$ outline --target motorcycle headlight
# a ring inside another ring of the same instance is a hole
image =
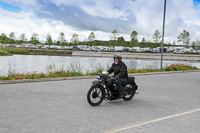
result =
[[[96,78],[99,79],[101,78],[100,75],[96,75]]]

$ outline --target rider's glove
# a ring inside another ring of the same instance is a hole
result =
[[[113,79],[112,78],[108,78],[107,81],[109,83],[113,82]]]

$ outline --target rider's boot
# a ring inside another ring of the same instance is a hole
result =
[[[122,99],[124,95],[122,94],[124,93],[121,93],[118,98],[118,99]]]

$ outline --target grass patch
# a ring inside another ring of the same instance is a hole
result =
[[[0,50],[0,56],[11,56],[12,54],[6,51],[4,51]]]
[[[44,50],[40,49],[42,50],[34,49],[29,49],[21,48],[5,47],[0,47],[0,51],[5,51],[12,54],[27,55],[34,55],[32,54],[37,55],[72,55],[72,51],[58,50]]]
[[[0,50],[2,50],[8,52],[12,54],[19,54],[24,55],[28,55],[28,54],[30,50],[30,49],[14,48],[10,47],[1,47]]]
[[[171,71],[180,71],[195,70],[200,70],[196,67],[194,67],[190,65],[184,64],[171,64],[171,65],[164,67],[163,70],[164,72]],[[147,66],[146,68],[140,69],[139,70],[131,69],[128,70],[128,73],[140,73],[155,72],[160,72],[160,69],[157,69],[151,66]]]

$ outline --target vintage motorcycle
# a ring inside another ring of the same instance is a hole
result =
[[[87,99],[88,103],[92,106],[96,106],[100,105],[103,101],[104,100],[117,100],[119,96],[116,85],[113,81],[111,76],[109,76],[108,72],[104,71],[103,70],[102,74],[97,74],[96,76],[97,80],[93,81],[92,84],[91,88],[88,91],[87,95]],[[136,91],[138,88],[138,87],[135,82],[135,77],[128,77],[127,83],[123,84],[123,100],[128,101],[132,99],[136,93]]]

